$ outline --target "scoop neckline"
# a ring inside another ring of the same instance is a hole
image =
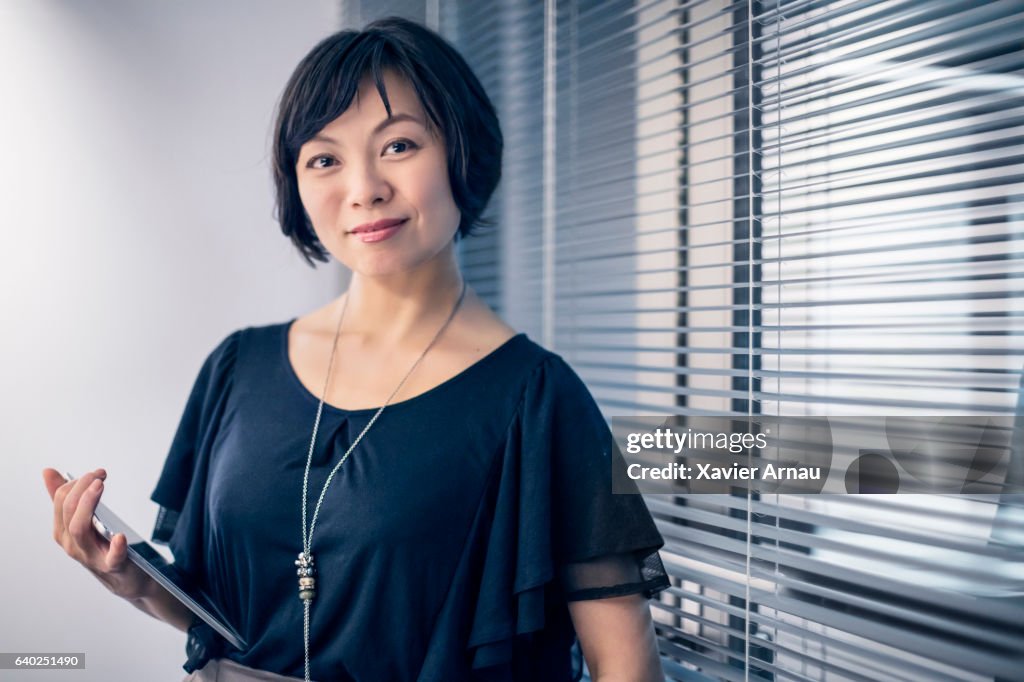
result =
[[[391,403],[387,406],[388,410],[408,405],[429,397],[462,380],[476,370],[491,361],[504,350],[522,337],[526,336],[525,332],[519,332],[485,355],[458,373],[433,387],[419,394],[398,402]],[[298,318],[293,318],[282,325],[281,340],[279,344],[286,373],[293,384],[306,399],[316,404],[320,404],[320,398],[309,390],[299,378],[289,358],[289,331]],[[348,409],[336,406],[324,400],[324,410],[346,415],[354,415],[377,412],[381,406],[356,409]]]

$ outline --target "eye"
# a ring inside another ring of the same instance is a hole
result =
[[[318,169],[327,168],[337,164],[334,158],[328,155],[321,154],[310,158],[306,165],[307,168],[314,168]]]
[[[396,146],[402,147],[403,146],[408,148],[406,149],[401,149],[399,153],[406,150],[418,148],[416,144],[410,140],[402,138],[392,141],[387,144],[386,149],[390,149]]]

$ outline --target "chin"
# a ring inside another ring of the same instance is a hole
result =
[[[406,273],[419,269],[425,266],[430,267],[430,263],[438,258],[444,250],[443,245],[435,250],[431,249],[425,250],[418,249],[414,251],[407,248],[381,249],[377,253],[358,252],[360,249],[348,250],[343,254],[346,258],[337,258],[343,265],[353,272],[362,276],[379,277],[384,277]]]
[[[362,257],[345,260],[341,262],[354,273],[364,276],[375,277],[385,277],[403,273],[414,269],[416,263],[400,257],[396,254],[374,254],[374,257]]]

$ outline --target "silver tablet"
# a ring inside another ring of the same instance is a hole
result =
[[[190,610],[210,626],[233,646],[240,650],[245,650],[246,644],[239,634],[232,628],[208,596],[189,582],[173,564],[167,562],[158,551],[102,503],[98,503],[94,513],[93,524],[100,533],[109,540],[117,533],[124,533],[128,544],[128,555],[131,561],[166,589]]]

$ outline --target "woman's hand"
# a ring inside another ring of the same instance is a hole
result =
[[[123,533],[118,533],[109,542],[93,527],[92,520],[94,511],[103,491],[103,482],[107,473],[102,469],[98,469],[70,482],[52,467],[43,470],[44,481],[54,508],[53,537],[69,556],[87,568],[112,592],[118,596],[133,601],[152,596],[158,584],[127,558],[127,541]]]

